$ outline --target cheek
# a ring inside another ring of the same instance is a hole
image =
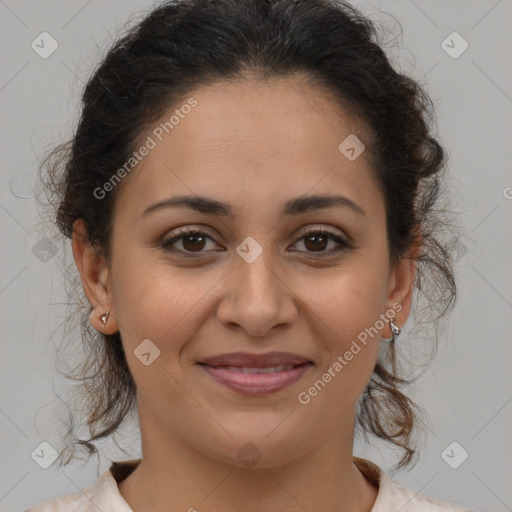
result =
[[[314,311],[325,328],[336,341],[332,343],[333,347],[341,350],[361,333],[375,325],[385,307],[385,282],[380,270],[372,273],[371,268],[367,267],[364,271],[359,272],[351,268],[346,274],[340,273],[334,278],[327,278],[323,280],[316,280],[315,287],[317,291],[314,295],[309,290],[308,306]],[[377,327],[382,327],[378,321]]]
[[[328,420],[332,427],[339,421],[341,416],[355,404],[365,389],[372,375],[378,357],[383,325],[379,317],[383,311],[383,302],[378,287],[382,286],[375,275],[368,273],[359,275],[351,272],[347,277],[339,276],[334,280],[325,280],[325,285],[316,297],[311,297],[308,305],[314,313],[311,318],[316,318],[314,335],[317,344],[321,346],[321,359],[315,373],[306,381],[300,391],[299,401],[313,417],[317,415],[325,415],[325,410],[333,411]]]
[[[123,339],[123,343],[132,350],[145,339],[150,339],[163,351],[175,352],[188,338],[192,336],[206,320],[208,313],[206,309],[208,293],[218,284],[219,276],[210,272],[199,275],[200,270],[174,268],[161,262],[157,263],[153,255],[149,256],[141,252],[138,258],[133,256],[120,259],[114,265],[113,285],[115,309]]]
[[[383,323],[379,318],[385,307],[385,277],[381,266],[370,265],[367,260],[362,266],[356,265],[345,271],[338,271],[335,278],[328,278],[316,282],[316,295],[309,293],[308,305],[312,312],[316,327],[313,335],[321,348],[322,357],[315,375],[306,382],[303,389],[303,404],[309,400],[311,412],[315,411],[321,414],[324,407],[343,411],[355,403],[368,384],[378,357]]]

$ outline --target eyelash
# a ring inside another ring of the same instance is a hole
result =
[[[166,252],[177,253],[185,257],[198,257],[208,251],[200,251],[196,253],[189,251],[184,251],[173,248],[172,244],[190,235],[203,235],[212,240],[207,234],[201,231],[190,228],[186,228],[168,239],[162,242],[161,246]],[[298,242],[314,234],[325,235],[337,243],[339,247],[329,252],[315,253],[320,255],[313,258],[318,258],[327,257],[347,250],[352,248],[352,245],[345,240],[334,234],[328,231],[317,228],[309,228],[297,242]],[[312,251],[305,251],[314,254],[316,254]],[[304,251],[296,251],[300,253]]]

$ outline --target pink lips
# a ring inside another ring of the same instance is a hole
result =
[[[241,352],[223,354],[204,359],[199,362],[200,367],[217,381],[236,391],[247,394],[263,394],[277,391],[290,385],[300,379],[313,363],[306,358],[296,354],[281,352],[269,352],[261,354],[254,354]],[[255,373],[260,371],[265,373]]]

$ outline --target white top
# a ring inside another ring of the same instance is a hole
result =
[[[114,462],[111,467],[98,478],[97,482],[80,493],[76,493],[42,502],[23,512],[133,512],[118,490],[117,482],[121,481],[128,476],[142,459],[136,459],[118,463]],[[371,461],[353,456],[353,462],[368,480],[379,488],[378,494],[371,512],[475,512],[475,511],[449,502],[433,499],[398,484],[378,466]]]

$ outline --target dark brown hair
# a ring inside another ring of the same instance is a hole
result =
[[[83,91],[81,116],[72,140],[58,146],[43,160],[41,178],[61,234],[70,239],[75,219],[84,219],[88,242],[109,258],[114,203],[123,181],[101,200],[92,192],[103,185],[130,158],[140,139],[158,118],[195,88],[218,82],[255,77],[261,79],[284,78],[300,72],[321,90],[330,92],[362,127],[361,136],[372,159],[372,167],[384,197],[390,257],[392,263],[409,256],[410,248],[420,245],[413,302],[414,330],[421,324],[435,331],[426,344],[436,352],[438,320],[454,306],[456,291],[451,255],[443,238],[451,224],[445,221],[448,211],[439,205],[446,161],[445,152],[432,133],[434,117],[431,99],[416,81],[394,69],[379,43],[375,25],[347,2],[328,0],[190,0],[163,2],[115,42],[92,75]],[[99,453],[93,443],[113,434],[136,405],[135,383],[127,366],[119,332],[112,335],[99,335],[89,324],[90,307],[75,273],[74,279],[67,279],[78,299],[73,314],[80,319],[82,347],[86,356],[68,377],[80,382],[79,399],[85,406],[89,437],[71,443],[85,447],[90,455]],[[416,451],[412,438],[423,411],[400,389],[416,380],[401,378],[395,343],[385,344],[369,383],[358,404],[356,433],[372,434],[401,448],[405,452],[397,468],[408,465]],[[70,322],[65,342],[70,344],[73,326]],[[72,418],[66,437],[75,431]]]

